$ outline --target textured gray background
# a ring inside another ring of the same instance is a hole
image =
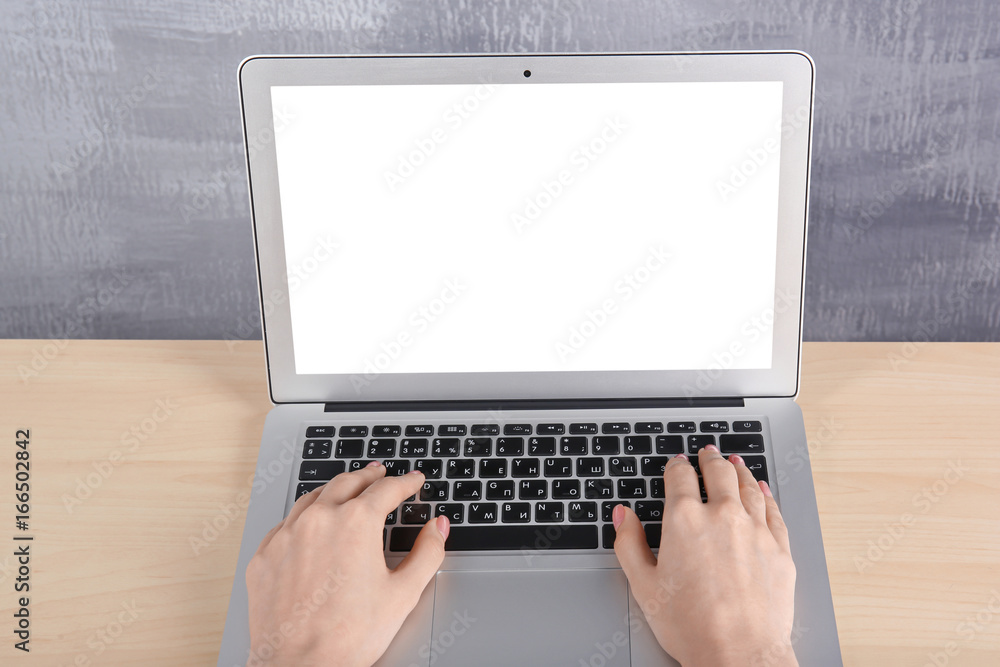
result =
[[[924,336],[942,340],[1000,340],[1000,229],[997,131],[1000,120],[1000,4],[994,0],[746,0],[739,2],[630,0],[615,2],[418,0],[225,2],[76,0],[0,4],[0,337],[143,338],[259,337],[256,290],[235,76],[239,60],[252,53],[590,51],[799,48],[810,52],[819,64],[805,337],[812,340],[898,340]]]

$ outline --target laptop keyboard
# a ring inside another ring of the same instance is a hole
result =
[[[768,480],[762,420],[692,420],[663,422],[645,421],[460,424],[311,425],[306,428],[295,500],[341,473],[361,469],[374,459],[383,463],[387,475],[403,475],[416,468],[426,476],[422,489],[386,517],[383,541],[388,552],[408,552],[423,524],[434,517],[446,513],[452,524],[447,551],[613,549],[615,534],[611,519],[612,509],[620,503],[633,508],[643,525],[650,547],[658,548],[664,496],[662,471],[670,457],[687,452],[698,474],[703,502],[706,496],[696,457],[700,448],[715,443],[724,454],[739,453],[757,480]]]

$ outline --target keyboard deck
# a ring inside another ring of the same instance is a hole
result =
[[[698,474],[703,501],[705,493],[696,453],[705,445],[716,444],[723,454],[739,453],[757,480],[768,480],[763,418],[752,420],[626,421],[590,422],[394,424],[354,425],[315,424],[305,426],[295,499],[344,472],[360,469],[375,459],[384,464],[387,475],[401,475],[418,468],[426,477],[422,489],[386,517],[383,539],[386,552],[406,552],[411,548],[422,525],[433,517],[446,513],[452,526],[446,548],[450,552],[530,550],[613,549],[615,533],[611,520],[612,509],[620,503],[633,508],[642,523],[651,548],[659,546],[664,494],[662,472],[668,459],[680,453],[687,453]]]

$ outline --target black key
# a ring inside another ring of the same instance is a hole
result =
[[[427,479],[437,479],[441,477],[443,464],[442,461],[435,459],[422,459],[415,462],[415,469],[421,471]]]
[[[348,462],[348,471],[351,472],[365,468],[371,461],[367,459],[355,459]]]
[[[650,479],[650,498],[665,498],[665,492],[664,481],[662,477]]]
[[[386,469],[386,476],[400,476],[410,472],[411,468],[411,462],[407,460],[390,459],[382,462]]]
[[[552,481],[552,497],[555,499],[575,499],[580,498],[580,480],[576,479],[560,479]]]
[[[486,500],[510,500],[514,498],[515,481],[511,480],[504,480],[500,481],[493,480],[486,482]]]
[[[547,458],[544,462],[544,477],[568,477],[572,475],[572,459],[568,458]]]
[[[428,456],[428,440],[425,438],[409,438],[401,440],[399,456],[409,458],[422,458]]]
[[[676,454],[683,453],[683,436],[677,435],[661,435],[656,437],[656,454]]]
[[[302,482],[297,485],[295,500],[297,500],[311,491],[324,485],[324,482]]]
[[[627,423],[602,423],[602,433],[609,435],[621,435],[631,433],[631,426]]]
[[[482,500],[482,481],[472,481],[462,480],[454,482],[453,497],[454,500]]]
[[[652,441],[650,436],[646,435],[640,436],[627,436],[625,439],[624,453],[632,455],[641,454],[649,454],[652,450]]]
[[[760,453],[764,451],[764,445],[763,436],[759,434],[741,434],[739,435],[721,435],[719,438],[719,445],[721,452],[726,453],[748,452],[753,453]]]
[[[597,502],[570,502],[568,508],[568,517],[570,522],[597,522]]]
[[[436,457],[445,457],[458,456],[461,450],[459,438],[435,438],[432,442],[432,455]]]
[[[396,439],[373,439],[368,442],[367,455],[370,458],[385,458],[395,456],[396,443]]]
[[[456,425],[440,425],[438,429],[438,435],[443,436],[464,436],[466,433],[466,426],[461,424]]]
[[[332,446],[332,440],[306,440],[303,447],[303,458],[308,459],[321,459],[330,457]]]
[[[533,437],[528,439],[528,456],[553,456],[556,452],[555,441],[555,437]]]
[[[688,422],[669,422],[667,425],[667,431],[670,433],[692,433],[696,431],[696,426],[694,422],[686,421]]]
[[[537,434],[552,435],[561,435],[565,433],[565,426],[562,424],[539,424],[536,429]]]
[[[653,521],[660,522],[663,518],[664,502],[657,500],[636,501],[635,512],[640,521]]]
[[[609,459],[609,474],[612,476],[633,476],[637,474],[637,466],[635,457],[613,457]]]
[[[501,506],[501,520],[505,523],[525,523],[530,522],[531,510],[531,504],[526,502],[522,503],[518,502],[516,503],[503,503]]]
[[[612,480],[605,478],[600,479],[588,479],[584,480],[584,490],[585,498],[590,499],[612,498],[614,495],[614,489]]]
[[[335,427],[331,425],[327,426],[315,426],[307,427],[306,432],[306,438],[332,438],[335,434]]]
[[[466,438],[464,450],[464,455],[468,457],[486,457],[491,456],[492,450],[492,439],[487,437],[479,437],[475,438]]]
[[[593,454],[610,455],[620,454],[620,438],[617,436],[595,436],[593,439]]]
[[[360,439],[342,439],[337,441],[335,455],[338,458],[357,458],[362,456],[364,451],[364,440]]]
[[[451,524],[460,524],[464,522],[464,504],[460,503],[442,503],[435,506],[435,516],[447,515]]]
[[[426,481],[422,486],[420,493],[420,501],[444,501],[448,500],[448,491],[449,483],[446,481]]]
[[[602,529],[603,543],[603,548],[608,549],[614,549],[614,544],[616,537],[616,531],[613,524],[605,524]]]
[[[474,476],[475,472],[475,461],[471,459],[449,459],[446,464],[446,477],[450,479],[463,478],[470,478]]]
[[[378,425],[373,427],[372,434],[375,437],[397,437],[401,435],[401,427],[397,425]]]
[[[733,432],[762,432],[762,425],[760,421],[733,421]]]
[[[405,430],[406,436],[434,436],[434,429],[432,425],[408,425]]]
[[[768,477],[765,457],[753,455],[754,456],[743,456],[744,461],[750,471],[758,481],[769,481]]]
[[[484,479],[495,478],[502,478],[507,476],[508,467],[508,463],[506,459],[481,459],[479,467],[479,476]]]
[[[620,498],[641,498],[646,497],[646,488],[645,479],[641,478],[626,478],[618,480],[618,494]]]
[[[387,544],[387,540],[388,530],[387,528],[383,528],[382,539],[383,545],[383,549],[385,549]]]
[[[516,456],[523,456],[524,452],[524,438],[520,437],[502,437],[497,439],[496,448],[496,455],[509,457]]]
[[[704,421],[700,423],[700,430],[704,433],[720,433],[729,431],[729,427],[728,422],[720,421]]]
[[[497,520],[497,503],[471,503],[469,506],[469,523],[495,523]]]
[[[451,529],[446,545],[446,550],[451,552],[462,551],[486,551],[534,549],[541,550],[598,549],[598,534],[597,527],[593,525],[567,525],[558,530],[554,530],[551,538],[534,525],[498,525],[496,526],[457,526]],[[389,551],[409,551],[413,546],[420,529],[416,527],[396,527],[390,534]]]
[[[538,477],[540,473],[540,461],[536,458],[518,458],[513,460],[512,465],[512,477],[518,478],[529,477]]]
[[[613,519],[613,511],[614,507],[620,504],[626,507],[631,507],[631,501],[606,501],[602,503],[602,520],[606,522],[611,522]]]
[[[305,461],[300,465],[299,480],[318,481],[327,481],[333,479],[333,477],[345,471],[346,467],[345,462],[332,460],[334,461]]]
[[[397,510],[393,510],[393,511],[386,515],[385,525],[391,525],[395,523],[397,514]]]
[[[565,511],[563,502],[550,502],[538,502],[535,507],[535,521],[541,523],[558,523],[563,521]]]
[[[576,423],[574,424],[570,424],[569,430],[570,434],[598,434],[598,428],[596,423]]]
[[[697,454],[704,446],[711,444],[715,444],[715,435],[692,435],[688,437],[688,443],[689,453]]]
[[[542,480],[531,479],[529,480],[522,480],[519,485],[519,499],[524,500],[530,500],[545,499],[547,496],[547,480]]]
[[[532,426],[529,424],[508,424],[504,426],[504,435],[532,435]]]
[[[651,549],[659,549],[661,538],[661,523],[648,523],[643,526],[647,541],[648,544]]]
[[[431,508],[429,504],[417,503],[407,503],[402,506],[401,519],[401,524],[424,524],[431,519]]]
[[[663,433],[663,426],[662,422],[640,422],[636,423],[635,430],[636,433]]]
[[[484,436],[499,435],[500,431],[498,424],[477,424],[471,426],[470,434],[474,436]]]
[[[604,458],[590,457],[588,458],[577,458],[577,477],[600,477],[604,475]]]
[[[640,459],[641,473],[643,476],[654,477],[662,477],[666,465],[670,457],[643,457]]]
[[[568,436],[560,438],[560,453],[563,455],[587,455],[587,438],[584,436]]]
[[[365,437],[368,435],[368,426],[358,425],[360,426],[342,426],[340,430],[340,435],[342,438]]]

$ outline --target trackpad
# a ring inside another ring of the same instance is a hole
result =
[[[444,571],[437,576],[429,661],[435,667],[500,666],[601,665],[605,667],[629,667],[630,661],[627,580],[620,569],[602,570],[518,571],[478,572]]]

